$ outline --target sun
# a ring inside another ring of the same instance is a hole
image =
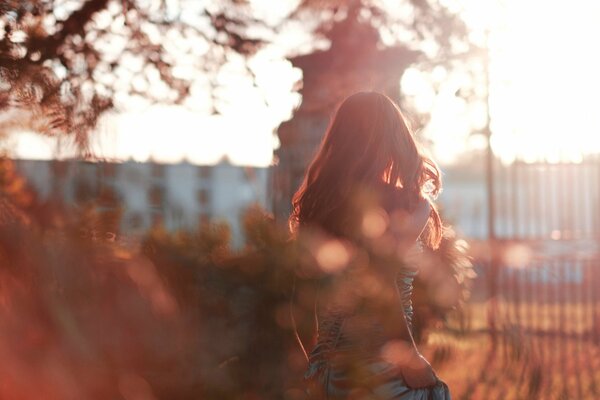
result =
[[[401,83],[403,95],[412,111],[429,115],[429,121],[420,133],[431,144],[436,159],[443,164],[458,163],[466,150],[480,150],[486,146],[484,135],[472,135],[484,132],[487,119],[485,102],[466,99],[456,95],[464,88],[475,85],[479,98],[484,98],[488,89],[492,148],[497,156],[506,163],[517,159],[529,162],[581,162],[587,154],[600,153],[600,113],[597,109],[600,102],[600,59],[597,55],[597,40],[600,36],[600,2],[585,0],[566,1],[514,0],[454,0],[455,8],[468,25],[472,41],[489,48],[489,89],[480,81],[474,82],[469,72],[461,69],[449,70],[441,65],[408,68],[403,75]],[[475,56],[466,69],[481,70],[482,58]]]
[[[597,55],[596,42],[600,34],[600,3],[586,0],[560,1],[504,1],[504,20],[490,32],[490,107],[493,137],[492,144],[495,152],[505,159],[519,158],[525,161],[580,162],[586,154],[600,152],[600,115],[598,108],[600,93],[600,59]]]

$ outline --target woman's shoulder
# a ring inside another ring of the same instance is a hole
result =
[[[395,187],[390,185],[386,185],[381,188],[381,198],[382,206],[388,211],[393,211],[398,209],[403,210],[407,210],[409,206],[409,197],[407,191],[400,187]]]
[[[430,201],[420,193],[416,193],[406,190],[401,187],[395,187],[387,185],[382,188],[383,197],[382,202],[384,207],[388,212],[401,211],[411,214],[416,213],[429,213],[431,206]]]
[[[412,199],[409,205],[400,204],[396,207],[388,209],[390,220],[389,228],[392,233],[406,242],[407,246],[415,243],[419,238],[425,228],[430,216],[432,208],[430,201],[420,195],[416,199]]]
[[[419,195],[415,203],[413,212],[412,213],[426,219],[428,218],[432,208],[431,206],[431,202],[426,198],[421,195]]]

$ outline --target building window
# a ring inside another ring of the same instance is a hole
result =
[[[199,189],[197,195],[197,200],[200,205],[205,206],[209,203],[209,194],[207,189]]]
[[[201,229],[205,227],[209,224],[210,220],[209,216],[205,213],[200,213],[199,216],[198,222]]]
[[[212,172],[212,168],[213,167],[204,165],[205,166],[199,166],[198,169],[198,176],[203,179],[209,179],[211,176]]]
[[[78,180],[75,184],[74,192],[75,202],[82,203],[94,200],[96,196],[96,192],[92,186],[88,182],[84,180]]]
[[[152,222],[151,220],[152,227],[157,228],[155,227],[160,227],[164,226],[164,218],[162,214],[160,213],[153,213],[152,216]]]
[[[107,162],[104,162],[100,163],[101,176],[105,178],[112,178],[116,176],[116,168],[117,168],[116,164]]]
[[[160,208],[163,206],[164,202],[164,189],[160,186],[153,186],[149,191],[148,196],[149,202],[151,207]]]
[[[52,160],[51,163],[51,167],[53,175],[57,177],[62,177],[66,176],[69,169],[69,165],[66,161],[58,160]]]
[[[164,166],[163,164],[153,163],[151,165],[152,176],[156,178],[163,178],[164,176]]]
[[[128,217],[128,224],[130,229],[138,229],[142,228],[143,224],[143,218],[140,212],[134,212],[133,214]]]
[[[102,187],[98,196],[98,203],[101,207],[114,208],[118,206],[120,202],[120,199],[118,194],[115,190],[110,187]]]

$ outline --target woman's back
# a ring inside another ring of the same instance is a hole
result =
[[[405,319],[408,329],[412,329],[413,310],[412,301],[413,282],[418,272],[415,265],[407,265],[399,258],[394,262],[394,257],[384,257],[381,261],[396,265],[394,277],[396,295],[393,299],[397,304],[390,304],[385,311],[386,315],[380,315],[371,307],[364,307],[362,303],[370,301],[365,297],[382,295],[381,278],[374,269],[376,253],[371,255],[368,265],[353,265],[343,272],[329,278],[327,283],[321,290],[316,308],[318,324],[317,342],[309,355],[309,364],[304,378],[311,384],[313,394],[320,391],[331,398],[346,398],[357,388],[379,394],[379,398],[392,399],[412,391],[398,374],[398,368],[388,360],[398,349],[399,338],[394,338],[387,335],[382,322],[390,312]],[[395,224],[405,225],[409,207],[406,195],[400,188],[382,187],[379,193],[379,211],[387,215],[396,215]],[[447,389],[443,382],[438,382],[435,390],[444,395],[436,398],[445,399]],[[429,393],[431,389],[423,389],[410,396],[418,396],[424,393]],[[414,250],[422,251],[421,243],[414,242]],[[411,340],[412,332],[408,336],[401,339],[407,343]],[[412,400],[420,397],[404,397]],[[378,207],[371,203],[369,207]]]
[[[339,107],[315,157],[308,168],[301,185],[293,198],[290,228],[295,233],[303,229],[308,233],[316,231],[352,251],[330,255],[344,260],[335,269],[323,268],[328,284],[320,296],[318,342],[311,352],[306,378],[312,383],[312,394],[319,392],[328,398],[344,398],[358,390],[377,394],[377,398],[389,399],[396,398],[415,399],[426,398],[447,399],[447,387],[436,378],[430,365],[417,351],[410,331],[412,314],[411,293],[415,271],[401,266],[406,252],[413,247],[419,237],[427,247],[436,248],[441,238],[441,220],[432,202],[422,194],[427,190],[431,196],[436,196],[441,187],[440,173],[434,162],[421,154],[398,107],[386,96],[376,92],[362,92],[349,97]],[[410,361],[404,366],[391,359],[401,353]],[[400,343],[407,351],[398,352]],[[422,389],[410,389],[408,383],[414,386]]]
[[[409,353],[408,345],[402,345],[402,341],[387,336],[379,318],[359,310],[333,304],[321,304],[317,315],[319,323],[317,342],[310,353],[307,370],[304,377],[308,384],[308,392],[311,398],[343,399],[355,396],[362,392],[365,396],[375,394],[377,399],[403,399],[407,400],[426,399],[445,400],[450,398],[449,391],[445,383],[436,378],[436,384],[430,387],[414,389],[409,387],[400,373],[395,362],[397,358]],[[396,284],[399,294],[400,308],[394,310],[399,313],[404,312],[410,329],[413,313],[411,297],[414,278],[417,273],[416,269],[402,268],[397,275]]]

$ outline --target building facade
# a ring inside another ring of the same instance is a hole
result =
[[[16,168],[26,179],[41,201],[53,199],[65,205],[80,205],[92,200],[101,210],[120,210],[119,231],[128,234],[142,233],[155,224],[162,224],[167,230],[196,229],[202,222],[227,222],[231,226],[233,246],[243,245],[243,235],[240,217],[249,206],[257,205],[270,212],[269,168],[235,166],[226,161],[213,165],[196,165],[185,162],[178,164],[141,163],[130,161],[121,163],[72,160],[61,161],[53,160],[15,160]]]

